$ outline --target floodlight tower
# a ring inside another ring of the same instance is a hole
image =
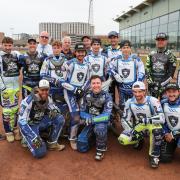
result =
[[[93,23],[93,0],[89,0],[89,9],[88,22],[89,25],[93,25],[94,21]]]

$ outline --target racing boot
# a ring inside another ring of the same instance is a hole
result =
[[[0,134],[0,141],[3,140],[7,139],[6,138],[4,135]]]
[[[10,133],[6,133],[6,140],[10,143],[14,142],[15,139],[14,136],[13,132],[8,132]]]
[[[104,158],[104,152],[99,150],[96,151],[95,160],[100,161]]]
[[[154,168],[158,168],[159,164],[159,157],[149,156],[149,162],[151,167]]]
[[[16,128],[14,128],[13,133],[14,133],[14,137],[16,141],[20,141],[21,139],[21,135],[19,130],[16,126]]]
[[[73,150],[77,150],[77,142],[74,140],[70,140],[70,145]]]
[[[61,151],[65,149],[65,145],[60,144],[56,143],[48,143],[47,141],[47,145],[48,149],[53,151],[54,150]]]
[[[21,140],[21,146],[25,148],[29,147],[27,145],[27,144],[26,140],[23,138]]]

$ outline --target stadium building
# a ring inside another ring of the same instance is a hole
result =
[[[119,30],[121,38],[122,39],[129,39],[132,43],[134,48],[141,48],[146,49],[155,48],[155,40],[154,42],[155,37],[158,32],[164,32],[168,34],[169,36],[169,48],[175,51],[176,51],[180,50],[180,0],[145,0],[140,4],[135,7],[131,7],[131,9],[126,12],[125,12],[116,18],[115,21],[119,23]]]

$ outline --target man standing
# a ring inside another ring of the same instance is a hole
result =
[[[74,56],[74,55],[71,49],[71,38],[69,36],[65,36],[62,40],[62,48],[61,53],[63,53],[66,59],[69,60],[75,57]]]
[[[91,48],[91,37],[87,35],[86,35],[81,38],[83,39],[81,39],[86,49],[87,53],[88,56],[92,51]]]
[[[180,148],[180,95],[179,86],[175,83],[170,83],[166,86],[165,91],[165,93],[167,98],[162,100],[162,102],[161,102],[165,116],[166,121],[163,127],[164,135],[164,141],[162,142],[161,151],[161,161],[164,162],[171,162],[173,158],[174,152],[176,148],[176,147]]]
[[[49,36],[48,32],[44,31],[43,30],[40,34],[39,39],[39,43],[37,47],[38,54],[39,52],[42,56],[46,57],[52,54],[53,53],[52,51],[52,47],[49,43],[48,45],[49,40]]]
[[[120,100],[119,104],[121,109],[123,110],[125,102],[126,101],[130,98],[132,97],[132,86],[134,82],[139,81],[143,81],[145,76],[144,64],[143,63],[139,57],[137,57],[137,55],[132,54],[131,45],[130,41],[126,40],[123,40],[120,45],[122,51],[122,55],[117,56],[113,61],[111,61],[109,66],[110,70],[108,71],[110,75],[114,77],[118,84],[118,88],[120,99]]]
[[[13,47],[13,39],[8,37],[5,37],[2,41],[2,47],[3,49],[4,50],[0,51],[0,77],[1,90],[0,88],[1,95],[1,99],[2,113],[3,123],[6,135],[6,138],[8,142],[14,142],[14,140],[20,140],[19,131],[17,128],[17,118],[18,110],[19,90],[20,92],[19,85],[19,80],[18,82],[21,66],[19,60],[19,53],[15,51],[12,51]]]
[[[115,31],[111,31],[110,33],[109,31],[108,37],[111,45],[106,48],[103,52],[107,55],[108,59],[112,60],[113,59],[122,54],[120,49],[119,42],[119,36],[117,32]]]
[[[83,44],[82,43],[78,43],[75,47],[75,52],[76,58],[71,59],[71,60],[64,63],[63,67],[62,67],[67,74],[66,75],[64,81],[60,80],[59,79],[60,84],[64,89],[64,96],[66,101],[68,105],[71,116],[70,127],[70,137],[69,135],[70,144],[73,150],[77,150],[77,143],[76,145],[77,134],[79,126],[80,121],[79,108],[79,101],[83,95],[83,93],[89,86],[89,68],[88,64],[84,61],[84,57],[86,56],[86,50]]]
[[[80,115],[82,120],[85,120],[86,125],[85,127],[79,135],[78,137],[78,141],[77,145],[78,151],[83,152],[87,152],[91,145],[91,144],[92,137],[94,141],[93,135],[95,132],[96,146],[96,152],[95,159],[98,160],[102,160],[104,156],[104,153],[107,149],[107,140],[108,122],[110,119],[110,117],[113,105],[112,99],[109,93],[102,90],[102,82],[101,78],[97,75],[94,75],[90,77],[91,90],[84,95],[83,98],[80,108]]]
[[[111,81],[111,79],[109,80],[107,80],[107,69],[108,64],[107,57],[102,54],[100,50],[101,48],[101,40],[98,38],[93,38],[92,41],[91,46],[92,44],[92,52],[88,55],[85,57],[85,61],[89,64],[91,70],[90,75],[91,76],[96,75],[100,76],[101,79],[103,83],[103,89],[107,89],[105,90],[108,91]]]
[[[18,124],[20,128],[22,135],[26,142],[28,147],[35,158],[40,158],[44,156],[46,154],[47,150],[46,145],[42,138],[41,137],[40,132],[49,129],[49,134],[47,142],[47,146],[49,150],[56,150],[60,151],[64,149],[66,147],[63,145],[58,144],[58,139],[59,137],[65,121],[59,110],[53,103],[52,99],[48,96],[49,94],[49,82],[46,80],[40,80],[39,85],[38,92],[34,94],[33,93],[25,98],[21,103]]]
[[[34,87],[38,86],[38,84],[40,80],[40,72],[41,68],[44,58],[44,57],[39,54],[36,50],[37,46],[37,43],[35,39],[32,38],[28,40],[28,45],[27,43],[28,48],[28,52],[24,55],[21,55],[20,57],[20,61],[22,65],[23,69],[23,82],[22,93],[22,97],[24,98],[31,93],[31,91]]]
[[[146,67],[146,72],[149,89],[150,94],[155,97],[160,97],[161,99],[163,92],[163,90],[166,84],[168,84],[173,77],[176,69],[176,64],[177,60],[176,58],[171,51],[167,49],[168,39],[168,38],[167,34],[163,33],[158,33],[156,36],[156,43],[157,51],[152,51],[148,57],[147,56]]]

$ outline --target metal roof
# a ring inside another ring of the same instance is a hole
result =
[[[115,19],[114,20],[114,21],[119,22],[123,20],[128,17],[129,17],[138,12],[139,12],[144,8],[148,6],[151,6],[153,2],[157,1],[159,0],[146,0],[144,1],[135,7],[133,7],[129,10],[121,15]]]

